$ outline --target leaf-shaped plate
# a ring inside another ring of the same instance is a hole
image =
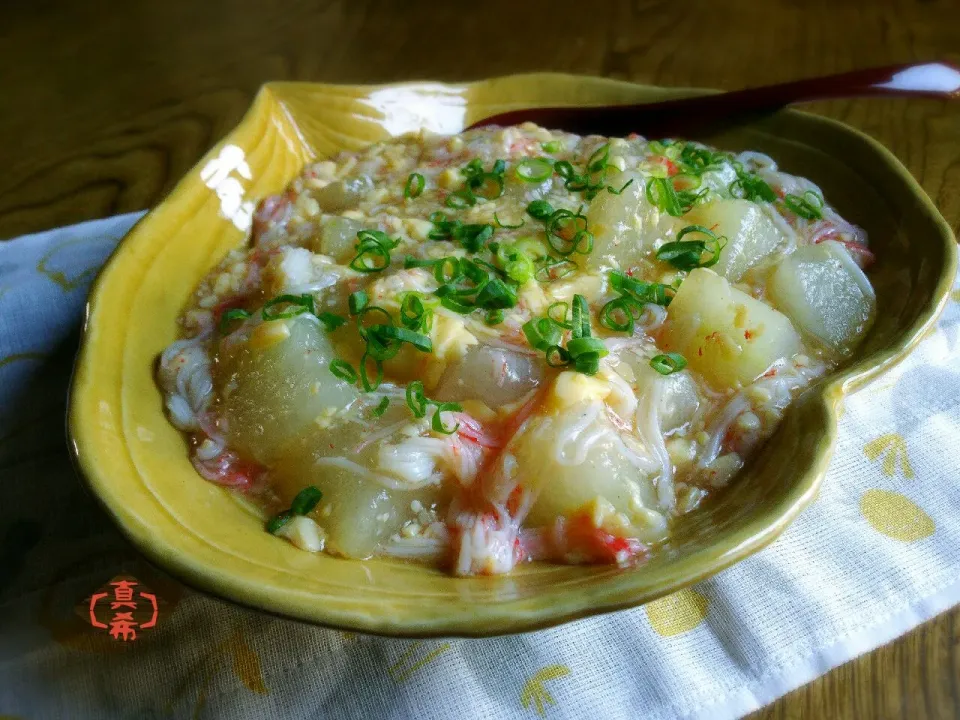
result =
[[[755,149],[772,155],[786,171],[812,178],[845,217],[867,229],[878,260],[870,272],[878,295],[878,319],[854,359],[798,399],[775,434],[734,483],[704,507],[679,521],[671,546],[638,568],[528,564],[507,576],[458,579],[426,567],[385,560],[353,561],[303,552],[266,534],[261,523],[226,491],[200,478],[189,463],[185,439],[166,419],[153,374],[158,353],[175,338],[177,316],[200,279],[231,248],[243,242],[255,201],[286,186],[306,161],[423,126],[439,132],[455,132],[484,116],[522,106],[640,102],[698,92],[641,86],[596,78],[536,73],[455,86],[431,83],[368,87],[283,83],[265,85],[240,125],[218,144],[123,241],[95,284],[72,390],[69,425],[78,464],[90,487],[126,534],[149,558],[191,584],[246,605],[329,626],[398,635],[487,635],[535,629],[592,614],[641,604],[704,578],[769,544],[814,497],[828,463],[836,432],[836,415],[842,396],[902,360],[932,325],[947,299],[956,264],[955,241],[948,225],[906,169],[879,143],[838,122],[790,110],[703,139],[730,150]]]

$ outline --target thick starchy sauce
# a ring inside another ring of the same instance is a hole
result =
[[[637,562],[669,537],[670,522],[734,479],[749,454],[770,434],[793,396],[848,355],[872,322],[875,300],[863,268],[872,260],[863,231],[840,218],[813,182],[781,172],[771,158],[755,152],[725,153],[694,143],[575,136],[526,125],[470,131],[456,137],[410,134],[310,165],[283,193],[261,200],[247,247],[234,251],[204,280],[182,318],[183,335],[161,357],[159,376],[173,424],[190,433],[192,460],[203,477],[257,497],[269,516],[266,529],[305,549],[358,557],[377,555],[433,561],[459,574],[507,572],[525,558],[562,562]]]

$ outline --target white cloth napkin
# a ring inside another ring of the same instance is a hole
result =
[[[0,243],[0,714],[26,718],[174,717],[487,718],[734,718],[759,707],[837,665],[892,639],[960,601],[960,330],[960,291],[955,294],[937,330],[899,367],[847,401],[834,460],[819,497],[774,545],[700,585],[643,607],[525,635],[485,640],[394,640],[326,630],[253,612],[188,590],[139,559],[76,480],[66,454],[63,427],[64,398],[84,300],[92,274],[138,215],[128,215]],[[134,575],[165,601],[155,628],[124,644],[81,620],[74,607],[116,575]]]

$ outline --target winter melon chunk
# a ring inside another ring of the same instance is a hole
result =
[[[287,504],[306,486],[313,485],[323,493],[322,500],[312,514],[313,519],[326,531],[328,541],[327,549],[341,556],[363,559],[373,556],[405,522],[416,518],[416,502],[426,509],[441,501],[442,487],[436,484],[410,490],[389,487],[377,481],[378,477],[389,477],[379,465],[377,444],[373,443],[358,451],[356,447],[362,436],[355,426],[347,425],[306,436],[278,461],[271,473],[273,487],[283,504]]]
[[[761,375],[777,360],[789,358],[802,350],[801,339],[788,318],[773,308],[735,288],[725,279],[708,269],[699,268],[692,271],[684,281],[670,305],[659,345],[666,351],[681,353],[687,360],[691,368],[700,373],[712,383],[722,387],[749,383]]]
[[[768,291],[775,305],[791,318],[801,331],[814,337],[837,353],[845,354],[851,351],[872,323],[876,304],[874,291],[869,281],[844,248],[836,243],[828,241],[817,245],[801,247],[779,264],[770,281]]]
[[[589,406],[581,404],[568,409],[566,414],[544,418],[513,446],[519,476],[525,489],[538,494],[525,522],[530,527],[550,526],[558,516],[569,518],[599,502],[601,506],[608,505],[624,519],[623,527],[613,534],[654,542],[662,539],[666,531],[666,520],[659,511],[656,491],[651,477],[634,466],[627,456],[622,442],[618,442],[616,430],[601,412],[583,434],[593,437],[587,448],[580,440],[569,441],[564,446],[564,439],[583,414],[590,412]]]
[[[765,258],[775,251],[784,240],[782,233],[756,203],[740,199],[714,201],[695,207],[682,218],[685,224],[699,225],[711,229],[719,236],[725,236],[727,241],[713,270],[733,282],[738,282],[748,269],[757,265]]]
[[[625,269],[635,265],[652,253],[656,240],[672,232],[674,220],[669,216],[662,216],[646,197],[644,178],[636,173],[626,172],[610,176],[607,181],[609,186],[624,189],[618,194],[603,190],[595,196],[586,212],[589,231],[595,236],[593,251],[587,257],[588,264],[594,268],[610,268]]]
[[[228,438],[230,446],[261,463],[269,464],[287,442],[314,426],[315,419],[332,409],[339,411],[358,397],[356,388],[333,375],[328,367],[336,355],[324,331],[312,316],[302,315],[288,320],[276,320],[262,323],[253,330],[248,341],[228,345],[218,358],[216,380],[224,400],[223,413],[229,426]]]

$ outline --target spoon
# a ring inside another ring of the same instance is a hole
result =
[[[473,124],[470,128],[492,125],[506,126],[531,121],[545,127],[581,134],[602,134],[610,136],[623,136],[632,132],[641,133],[648,137],[675,136],[680,132],[689,132],[708,127],[714,129],[754,116],[771,113],[793,103],[834,98],[863,97],[921,97],[945,99],[960,99],[960,68],[948,63],[934,62],[886,66],[727,92],[648,103],[586,107],[546,107],[515,110],[491,116]]]

